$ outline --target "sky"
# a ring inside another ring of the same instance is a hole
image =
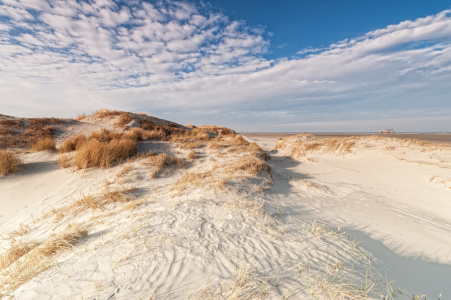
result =
[[[27,117],[71,117],[101,108],[143,112],[183,124],[214,124],[227,126],[242,132],[299,132],[303,131],[348,132],[372,132],[390,128],[400,131],[451,131],[451,1],[389,0],[369,1],[349,0],[345,1],[231,0],[194,1],[28,0],[0,0],[0,114]]]

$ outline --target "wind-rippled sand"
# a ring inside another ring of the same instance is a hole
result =
[[[138,157],[110,168],[79,171],[57,168],[58,154],[48,151],[20,154],[25,165],[21,172],[0,179],[0,203],[3,216],[0,220],[0,233],[6,236],[1,246],[7,251],[12,239],[16,242],[45,242],[53,235],[64,231],[68,224],[78,224],[87,230],[87,235],[69,249],[58,254],[33,277],[21,281],[3,297],[13,299],[330,299],[369,297],[376,299],[391,294],[401,299],[424,294],[430,299],[448,299],[451,295],[451,216],[451,195],[450,182],[451,152],[447,149],[425,148],[420,145],[403,145],[396,141],[360,139],[332,153],[321,149],[292,151],[297,142],[314,141],[303,137],[279,142],[278,150],[274,151],[277,139],[249,137],[270,154],[272,158],[265,162],[256,147],[220,146],[214,144],[196,149],[197,157],[183,168],[167,169],[154,179],[145,152],[165,153],[186,160],[190,151],[173,142],[147,140],[140,143]],[[124,201],[94,209],[79,210],[74,203],[86,196],[101,197],[106,192],[123,192]],[[88,120],[72,127],[74,133],[87,132],[103,125]],[[248,172],[251,162],[259,162],[256,171]],[[5,273],[16,280],[17,274]],[[14,270],[20,259],[9,268]]]

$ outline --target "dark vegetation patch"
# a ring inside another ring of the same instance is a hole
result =
[[[59,125],[64,124],[63,120],[55,118],[32,118],[28,119],[0,119],[0,149],[15,148],[29,148],[44,139],[53,137],[53,134],[55,130],[55,125]]]

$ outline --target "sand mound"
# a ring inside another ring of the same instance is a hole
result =
[[[289,177],[286,181],[281,179],[284,173],[270,165],[270,156],[258,144],[249,142],[232,130],[217,126],[202,126],[191,128],[150,116],[119,111],[101,110],[90,116],[84,115],[75,120],[63,120],[55,135],[60,154],[55,151],[17,152],[22,164],[21,169],[0,179],[0,200],[1,206],[0,233],[5,238],[1,241],[0,274],[0,297],[12,299],[300,299],[379,299],[392,293],[400,294],[387,280],[384,274],[373,267],[370,254],[353,241],[338,227],[330,228],[297,214],[293,215],[275,200],[274,195],[293,192],[326,197],[340,195],[341,191],[314,179]],[[354,145],[345,150],[344,142],[328,142],[302,151],[311,153],[347,152],[360,147]],[[317,142],[306,135],[290,142],[282,141],[279,149]],[[278,186],[289,186],[279,191]]]

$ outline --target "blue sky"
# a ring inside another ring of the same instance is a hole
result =
[[[403,131],[451,131],[451,1],[233,1],[124,1],[100,0],[86,1],[64,0],[0,0],[0,113],[19,116],[51,116],[70,117],[104,107],[132,111],[142,111],[181,123],[220,124],[242,131],[377,131],[384,127]]]
[[[360,36],[368,32],[407,20],[412,20],[429,15],[433,15],[447,9],[451,9],[451,1],[410,0],[380,0],[376,1],[348,0],[296,0],[284,1],[266,0],[226,1],[218,0],[208,2],[214,10],[226,14],[232,20],[245,20],[249,26],[263,26],[268,33],[272,33],[270,51],[264,56],[270,59],[295,55],[300,49],[309,48],[322,48],[344,39]]]

